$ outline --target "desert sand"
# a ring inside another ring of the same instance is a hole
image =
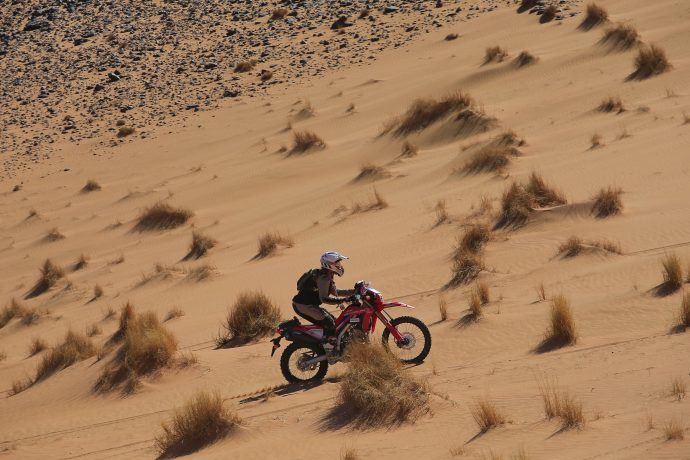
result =
[[[13,318],[0,331],[0,459],[157,458],[154,440],[171,413],[199,389],[216,389],[245,422],[236,433],[188,456],[197,459],[337,459],[349,447],[362,459],[510,458],[522,451],[531,459],[690,459],[690,407],[687,398],[671,392],[673,380],[690,385],[690,335],[677,325],[686,280],[678,290],[664,289],[661,259],[677,254],[685,279],[690,275],[690,122],[690,5],[678,1],[602,0],[611,21],[634,24],[643,43],[661,46],[673,68],[648,78],[632,78],[637,47],[619,51],[600,43],[605,24],[582,30],[583,13],[541,24],[536,14],[516,11],[518,4],[501,4],[377,52],[373,60],[323,68],[319,75],[296,75],[287,80],[154,126],[150,118],[133,113],[136,134],[118,139],[113,118],[98,133],[75,140],[56,136],[46,155],[21,159],[33,130],[11,127],[15,140],[2,145],[5,169],[0,180],[0,307],[14,299],[39,313],[32,325]],[[309,388],[286,386],[267,338],[238,347],[216,349],[214,338],[239,292],[261,289],[279,305],[285,318],[291,318],[295,281],[327,249],[350,256],[338,287],[348,287],[361,278],[368,280],[388,299],[400,299],[416,307],[413,314],[429,324],[434,344],[426,362],[409,370],[431,387],[430,411],[413,422],[364,430],[327,424],[345,363],[333,366],[323,384]],[[163,319],[173,307],[185,313],[163,323],[177,338],[179,351],[195,355],[199,362],[187,367],[174,366],[143,377],[134,393],[93,391],[107,358],[80,361],[13,395],[12,383],[32,377],[45,351],[29,357],[30,340],[39,336],[51,347],[60,342],[68,329],[84,332],[96,324],[101,331],[91,337],[96,346],[105,343],[118,328],[117,318],[103,318],[110,307],[117,312],[128,302]],[[496,228],[484,250],[484,268],[476,279],[489,285],[492,298],[478,322],[464,322],[474,281],[450,286],[453,248],[469,222],[484,222],[493,228],[500,216],[501,195],[513,181],[525,182],[536,171],[565,195],[568,204],[536,208],[522,225]],[[469,93],[492,121],[485,131],[457,132],[446,119],[404,136],[385,129],[418,98],[438,98],[455,91]],[[473,150],[510,129],[526,142],[503,170],[468,174],[462,170]],[[563,431],[558,420],[545,418],[538,380],[546,375],[582,403],[586,424]],[[549,324],[550,298],[561,293],[570,300],[578,336],[576,344],[541,352],[537,349]],[[188,223],[167,231],[136,231],[138,213],[159,200],[194,212]],[[609,186],[622,188],[622,212],[604,219],[591,213],[594,193]],[[481,397],[493,402],[508,421],[481,434],[470,410]],[[255,259],[258,237],[268,230],[291,236],[295,243],[266,258]],[[46,258],[65,268],[66,276],[40,295],[29,295]],[[621,254],[588,245],[574,257],[563,257],[557,248],[573,235],[587,242],[606,240],[620,244]],[[199,260],[185,260],[194,229],[212,237],[219,243]],[[291,155],[294,131],[311,130],[323,139],[326,147]],[[370,200],[376,190],[389,206],[353,214],[352,207]],[[484,63],[485,49],[499,45],[509,53],[502,62]],[[626,110],[603,113],[596,108],[608,97],[620,98]],[[364,163],[386,168],[382,175],[356,180]],[[524,50],[538,58],[534,64],[518,67],[513,60]],[[665,426],[678,422],[685,439],[667,439]],[[210,264],[211,276],[200,280],[189,274],[192,268]],[[435,208],[444,199],[449,217],[438,225]],[[415,156],[400,156],[404,140],[419,147]],[[439,297],[447,299],[448,319],[440,321]],[[81,191],[89,179],[99,183],[100,191]],[[45,237],[55,227],[64,237],[51,242]],[[89,258],[85,268],[73,269],[81,253]],[[337,33],[322,23],[324,38]],[[543,285],[547,300],[539,299],[538,286]]]

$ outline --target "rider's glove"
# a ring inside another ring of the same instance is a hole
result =
[[[360,306],[361,304],[361,299],[359,295],[353,295],[347,298],[348,302],[349,302],[354,305]]]

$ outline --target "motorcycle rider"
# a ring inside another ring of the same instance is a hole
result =
[[[297,284],[298,292],[292,299],[294,311],[300,316],[314,324],[321,326],[324,330],[323,340],[325,349],[332,349],[335,332],[335,318],[326,310],[320,306],[322,303],[334,305],[355,299],[355,289],[337,289],[334,280],[334,274],[340,276],[344,275],[344,268],[341,262],[349,258],[335,251],[327,251],[320,258],[321,268],[315,268],[302,275]]]

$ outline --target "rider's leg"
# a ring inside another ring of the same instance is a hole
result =
[[[306,305],[293,302],[293,308],[295,312],[303,318],[311,322],[324,328],[324,337],[332,336],[335,335],[335,321],[332,315],[317,305]]]

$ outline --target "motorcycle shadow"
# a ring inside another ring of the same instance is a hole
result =
[[[327,378],[321,381],[300,383],[285,384],[279,387],[263,390],[261,392],[251,395],[240,400],[238,404],[246,404],[259,401],[266,401],[271,397],[284,396],[288,396],[313,389],[328,383],[337,383],[339,380],[338,376],[333,378]]]

